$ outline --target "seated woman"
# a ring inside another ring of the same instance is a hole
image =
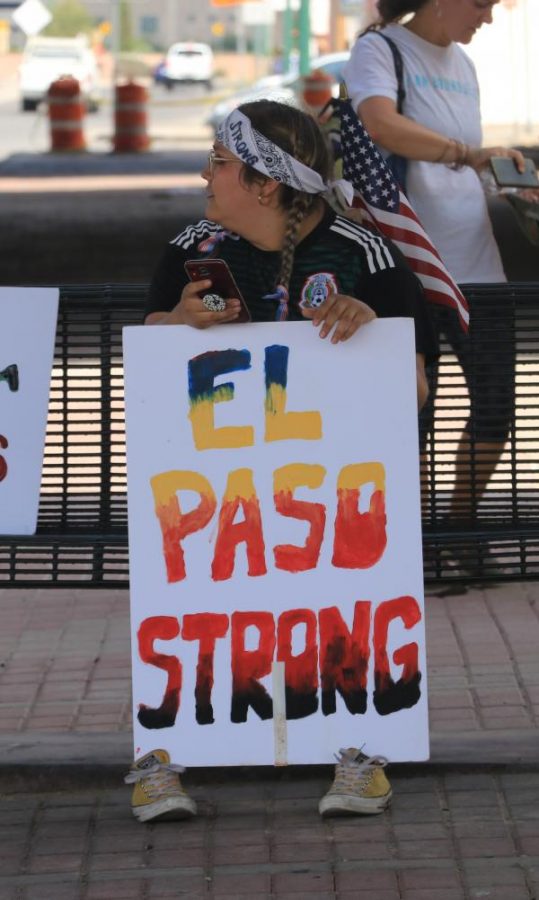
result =
[[[168,245],[151,283],[145,318],[146,324],[184,324],[199,328],[237,320],[240,312],[240,299],[228,299],[225,310],[217,310],[213,301],[200,298],[212,291],[209,279],[190,283],[184,269],[185,260],[217,255],[228,263],[254,321],[310,319],[323,339],[328,337],[335,345],[350,338],[361,326],[377,317],[406,316],[415,319],[418,407],[422,406],[428,394],[424,359],[436,356],[437,345],[420,284],[396,248],[379,236],[335,213],[322,196],[329,190],[330,158],[324,137],[315,119],[291,106],[264,100],[239,106],[223,123],[202,175],[207,183],[207,218],[187,228]],[[337,765],[334,783],[319,805],[322,815],[349,813],[376,814],[389,804],[392,792],[383,770],[386,761],[353,749],[344,751]],[[180,785],[179,767],[171,764],[166,751],[156,750],[134,762],[126,781],[135,784],[131,808],[141,822],[163,818],[184,818],[196,815],[196,805]]]

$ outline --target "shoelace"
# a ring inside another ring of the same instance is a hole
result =
[[[348,784],[351,782],[365,781],[371,773],[373,768],[383,768],[388,764],[388,760],[384,757],[378,756],[364,757],[357,760],[357,755],[358,751],[352,751],[340,748],[339,754],[334,754],[337,764],[334,785]]]
[[[157,785],[160,781],[165,785],[169,779],[170,774],[180,774],[185,771],[185,767],[172,763],[162,763],[158,762],[147,769],[132,769],[124,778],[125,784],[134,784],[150,776],[162,776],[155,779],[154,780]]]

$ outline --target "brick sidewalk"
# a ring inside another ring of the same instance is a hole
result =
[[[327,778],[312,777],[290,780],[284,772],[275,777],[241,778],[236,774],[219,783],[189,784],[200,808],[200,816],[192,822],[141,826],[129,813],[127,788],[113,791],[11,796],[3,799],[2,858],[0,865],[0,900],[106,900],[170,898],[265,898],[269,900],[464,900],[533,900],[539,896],[539,774],[446,774],[394,778],[395,803],[382,816],[321,821],[316,808],[320,794],[327,788]]]
[[[426,613],[433,760],[430,765],[394,766],[390,775],[394,791],[393,805],[382,816],[324,821],[318,817],[317,802],[330,783],[331,767],[313,767],[189,770],[183,780],[199,804],[200,814],[194,822],[141,825],[130,815],[128,786],[120,786],[131,756],[128,591],[2,590],[3,628],[0,637],[0,784],[2,793],[0,900],[84,900],[169,897],[286,900],[534,900],[539,897],[539,608],[536,583],[498,585],[453,597],[427,596]]]

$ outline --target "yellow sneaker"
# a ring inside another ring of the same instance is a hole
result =
[[[391,802],[392,789],[383,770],[387,763],[384,757],[367,757],[354,747],[347,750],[341,750],[337,760],[333,785],[319,803],[319,811],[322,816],[331,816],[381,813]]]
[[[169,819],[184,819],[194,817],[197,812],[197,805],[182,788],[178,772],[184,772],[184,767],[170,763],[169,753],[164,750],[153,750],[132,764],[130,771],[125,777],[125,782],[134,785],[131,803],[133,814],[140,822]]]

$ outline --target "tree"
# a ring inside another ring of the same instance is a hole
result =
[[[52,20],[43,32],[43,35],[67,37],[73,37],[81,33],[88,33],[92,32],[96,23],[79,0],[58,0],[51,9]]]

